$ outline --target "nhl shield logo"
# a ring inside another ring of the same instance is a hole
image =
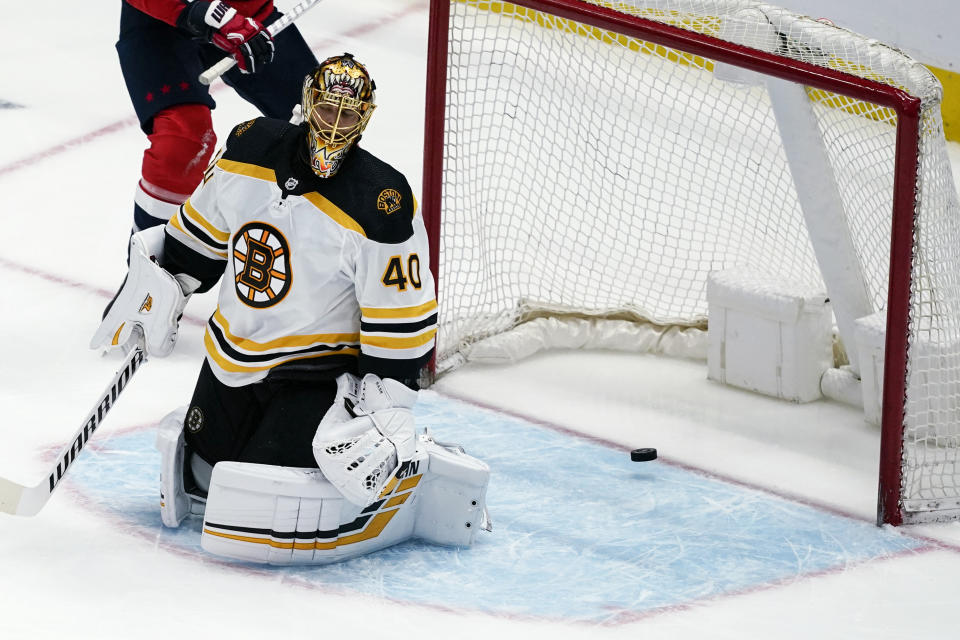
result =
[[[289,177],[284,184],[285,190],[291,191],[296,188],[298,184],[298,180],[293,177]]]

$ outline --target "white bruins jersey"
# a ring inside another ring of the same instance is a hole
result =
[[[229,386],[247,385],[271,376],[332,377],[344,371],[372,373],[413,383],[433,352],[437,313],[426,231],[408,183],[400,173],[361,148],[354,147],[336,176],[321,180],[306,165],[306,135],[304,129],[279,120],[260,118],[238,125],[231,133],[222,154],[211,164],[201,185],[167,224],[164,267],[174,273],[187,273],[201,280],[201,292],[221,281],[217,308],[208,323],[204,339],[207,359],[218,380]]]

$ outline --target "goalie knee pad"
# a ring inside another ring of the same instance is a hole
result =
[[[201,104],[180,104],[160,111],[152,120],[152,132],[147,136],[151,144],[144,152],[140,181],[136,190],[134,222],[135,231],[166,223],[189,196],[200,182],[216,145],[216,140],[209,107]]]
[[[490,471],[485,464],[456,448],[438,444],[428,435],[420,435],[415,456],[402,466],[370,504],[361,508],[348,501],[318,470],[222,461],[215,466],[206,505],[201,545],[207,552],[240,560],[277,565],[326,564],[373,552],[414,537],[442,545],[470,546],[479,528],[489,527],[484,504]]]
[[[203,514],[204,500],[199,496],[188,492],[186,479],[187,467],[187,458],[200,460],[195,456],[188,456],[185,445],[183,430],[186,407],[181,407],[167,415],[159,425],[155,446],[161,455],[161,490],[160,494],[161,520],[165,526],[175,528],[191,513],[198,515]]]

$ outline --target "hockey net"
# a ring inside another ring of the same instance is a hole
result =
[[[424,200],[439,290],[438,375],[458,366],[495,338],[536,318],[603,318],[653,330],[655,344],[672,332],[689,342],[688,330],[707,326],[706,284],[708,273],[735,267],[772,271],[794,282],[825,286],[784,144],[765,78],[802,84],[813,113],[865,293],[860,312],[887,314],[879,520],[895,523],[940,520],[960,515],[960,212],[948,161],[939,106],[942,88],[929,71],[899,51],[830,24],[749,0],[522,0],[514,3],[479,0],[432,0]]]

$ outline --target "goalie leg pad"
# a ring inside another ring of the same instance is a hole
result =
[[[203,514],[203,500],[187,493],[184,481],[184,470],[186,451],[183,430],[186,407],[180,407],[164,417],[159,426],[155,445],[161,456],[161,489],[160,493],[161,519],[166,527],[177,528],[185,517],[191,513]]]
[[[428,453],[429,468],[421,484],[417,507],[418,511],[413,536],[431,543],[449,546],[471,546],[478,529],[492,530],[486,510],[486,493],[490,475],[489,467],[483,462],[465,453],[461,447],[436,443],[428,433],[419,437],[418,450]]]
[[[362,509],[344,498],[319,470],[223,461],[215,465],[208,496],[200,546],[210,553],[245,561],[276,565],[322,565],[364,555],[415,537],[442,545],[469,546],[484,523],[486,490],[490,471],[484,463],[458,450],[437,444],[427,435],[419,436],[417,451],[409,462],[403,464],[371,503]]]
[[[373,512],[361,514],[360,509],[347,502],[337,489],[325,479],[319,470],[225,461],[215,464],[211,480],[201,539],[201,547],[210,553],[249,562],[277,565],[302,565],[327,564],[385,547],[408,538],[413,522],[406,525],[392,517],[385,522]]]

